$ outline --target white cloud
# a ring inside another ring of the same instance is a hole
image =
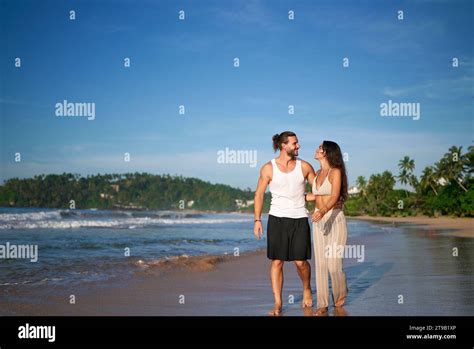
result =
[[[472,76],[465,76],[453,79],[447,79],[431,80],[414,85],[395,88],[388,86],[383,89],[383,94],[390,97],[398,97],[410,94],[414,94],[418,96],[424,96],[430,98],[438,98],[444,95],[447,95],[463,93],[472,93],[473,89],[473,82],[474,80]]]

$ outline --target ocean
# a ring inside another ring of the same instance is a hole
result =
[[[119,276],[123,277],[161,261],[181,257],[208,255],[224,255],[249,252],[267,247],[265,236],[260,240],[255,239],[253,233],[253,215],[236,213],[208,213],[179,211],[75,210],[24,208],[0,208],[0,245],[36,245],[38,249],[38,262],[32,262],[28,259],[4,259],[0,261],[0,286],[30,284],[66,284],[105,280]],[[363,222],[348,221],[351,236],[376,232],[378,230]],[[266,219],[265,214],[262,222],[266,232]]]
[[[79,308],[60,307],[65,294],[81,294],[84,312],[88,314],[202,314],[252,315],[265,314],[272,300],[268,276],[268,262],[262,254],[257,265],[248,265],[245,258],[234,259],[236,251],[241,255],[266,248],[266,239],[256,240],[253,234],[253,214],[161,211],[136,211],[76,210],[0,208],[0,246],[36,245],[38,249],[38,262],[32,262],[28,259],[0,258],[0,305],[2,315],[65,313],[77,314]],[[353,315],[472,315],[474,308],[473,283],[474,239],[450,236],[449,231],[436,231],[411,224],[382,224],[360,220],[348,219],[348,246],[361,255],[345,256],[344,264],[349,292],[346,309]],[[297,295],[301,290],[301,285],[292,265],[288,262],[284,291]],[[232,273],[200,273],[207,268],[207,262],[225,260],[235,260],[227,267]],[[187,289],[187,295],[193,299],[192,307],[182,307],[174,302],[177,289]],[[286,313],[300,315],[300,308],[296,305]],[[143,291],[147,296],[135,299],[134,293]],[[131,303],[127,309],[121,308],[117,302]],[[312,284],[314,288],[314,261],[310,261],[313,267]],[[241,306],[224,306],[230,302],[235,302]],[[263,215],[263,224],[266,232],[266,215]],[[200,263],[200,256],[211,256]],[[120,301],[113,298],[120,295],[124,298]]]
[[[91,281],[103,280],[132,273],[138,268],[143,269],[150,263],[177,257],[205,255],[222,255],[240,253],[257,250],[266,246],[266,241],[253,239],[253,214],[222,214],[168,211],[121,211],[99,210],[74,210],[19,208],[0,208],[0,245],[38,245],[38,262],[32,262],[28,259],[4,259],[0,261],[0,285],[81,283]]]

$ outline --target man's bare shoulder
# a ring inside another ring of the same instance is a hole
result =
[[[271,173],[272,171],[272,165],[271,161],[269,161],[263,165],[260,170],[261,173]]]
[[[260,170],[260,178],[264,178],[268,181],[271,181],[272,179],[273,174],[273,170],[271,161],[269,161],[262,166]]]
[[[301,163],[302,167],[306,170],[310,170],[310,171],[314,172],[314,168],[313,167],[310,163],[306,161],[301,159]]]

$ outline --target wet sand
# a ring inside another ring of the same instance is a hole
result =
[[[143,315],[147,316],[172,315],[246,315],[265,316],[273,304],[268,271],[269,263],[264,250],[251,253],[234,256],[215,257],[211,256],[184,258],[145,268],[132,278],[99,283],[87,283],[77,287],[68,286],[44,287],[32,286],[20,288],[0,287],[0,315]],[[348,244],[365,246],[365,257],[363,262],[347,258],[344,263],[349,291],[349,295],[343,312],[334,314],[334,308],[330,308],[330,315],[439,315],[443,316],[462,315],[474,315],[474,239],[452,235],[449,231],[429,229],[415,225],[400,225],[390,221],[383,223],[368,223],[354,221],[354,224],[367,224],[367,234],[351,237],[350,232]],[[293,264],[288,262],[285,266],[284,307],[283,316],[298,316],[311,315],[310,311],[301,309],[301,284]],[[312,261],[312,286],[314,291],[314,265]],[[75,296],[76,304],[69,304],[71,294]],[[458,252],[457,256],[452,256],[454,247]],[[453,226],[440,225],[444,230]]]
[[[408,225],[416,226],[422,229],[449,230],[453,236],[466,237],[474,237],[474,218],[468,218],[436,217],[438,218],[424,216],[406,217],[384,217],[362,216],[350,217],[352,219],[359,219],[369,221],[396,223],[401,223]]]

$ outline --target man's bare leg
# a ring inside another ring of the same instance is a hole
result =
[[[312,307],[312,302],[313,302],[312,298],[310,282],[311,274],[311,268],[309,262],[305,260],[295,261],[295,263],[299,277],[301,278],[303,285],[303,300],[302,307],[304,308],[308,307]]]
[[[282,291],[284,278],[283,275],[283,269],[284,261],[280,260],[272,260],[270,270],[270,275],[271,281],[275,302],[274,308],[269,312],[269,315],[277,316],[281,314],[282,306]]]

